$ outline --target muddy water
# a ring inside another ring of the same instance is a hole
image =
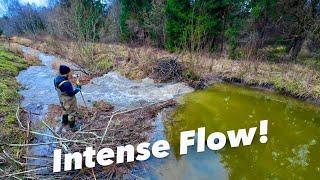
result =
[[[126,78],[115,72],[111,72],[101,77],[92,79],[89,84],[83,86],[82,90],[84,98],[87,102],[85,103],[91,106],[94,101],[102,100],[110,103],[115,106],[116,109],[125,109],[171,99],[193,91],[193,89],[182,83],[168,84],[158,84],[147,78],[140,81],[133,81]],[[59,104],[57,93],[53,85],[53,80],[57,73],[52,67],[52,64],[66,64],[73,66],[71,63],[66,60],[55,57],[27,47],[22,47],[24,53],[37,56],[41,60],[43,65],[39,66],[32,66],[25,70],[20,72],[17,78],[18,81],[24,88],[18,92],[23,96],[22,106],[29,111],[32,121],[32,129],[45,135],[36,135],[36,136],[32,143],[42,143],[55,142],[55,139],[48,137],[53,135],[49,129],[41,121],[45,120],[45,116],[48,111],[48,106],[52,104]],[[30,165],[29,169],[40,166],[47,167],[52,166],[52,159],[53,151],[56,147],[56,144],[50,144],[46,145],[32,146],[28,149],[28,156],[35,157],[39,157],[42,159],[29,159],[28,162]],[[78,104],[83,105],[84,103],[79,94],[77,94]],[[42,169],[38,174],[45,174],[49,172],[50,168],[48,168],[48,171]],[[55,131],[59,127],[50,127]],[[57,114],[57,120],[60,118]]]
[[[158,178],[163,179],[277,179],[315,179],[320,176],[320,107],[313,105],[294,99],[277,95],[275,93],[256,90],[248,88],[225,84],[219,84],[205,90],[192,93],[185,96],[183,102],[174,113],[173,118],[176,123],[168,123],[165,127],[165,134],[173,149],[174,157],[172,161],[168,161],[161,166],[158,171]],[[179,132],[186,130],[192,130],[202,127],[206,127],[206,133],[218,131],[225,132],[228,130],[253,127],[257,126],[259,121],[265,119],[269,120],[268,142],[265,144],[259,144],[259,136],[255,136],[253,145],[244,147],[234,148],[227,146],[222,150],[218,151],[212,151],[207,149],[204,153],[197,153],[191,148],[191,153],[183,156],[179,156]]]

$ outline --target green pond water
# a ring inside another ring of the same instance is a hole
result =
[[[161,178],[178,179],[182,178],[193,179],[295,179],[315,179],[320,178],[320,107],[295,99],[279,95],[275,93],[233,85],[221,83],[202,91],[197,91],[187,95],[183,98],[182,103],[173,114],[174,123],[166,123],[165,127],[166,131],[166,137],[170,144],[174,155],[174,163],[170,162],[163,166],[167,169],[162,171],[166,174]],[[229,143],[221,150],[217,151],[212,151],[209,149],[202,153],[198,153],[194,150],[189,154],[182,156],[179,155],[179,150],[180,132],[187,130],[196,130],[200,127],[206,127],[206,131],[207,135],[213,132],[219,131],[225,134],[227,130],[234,130],[243,128],[258,127],[252,145],[248,146],[241,146],[237,148],[231,148]],[[259,124],[260,120],[269,120],[268,129],[268,142],[264,144],[259,143]],[[187,176],[180,176],[183,172]]]

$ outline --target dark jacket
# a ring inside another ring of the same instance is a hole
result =
[[[73,89],[73,87],[71,83],[66,76],[62,76],[61,75],[57,76],[54,80],[54,86],[59,89],[62,93],[66,93],[69,96],[73,96],[79,92],[80,90],[80,88]],[[59,86],[61,87],[58,87],[61,82],[62,82],[65,81],[67,81],[63,83]]]

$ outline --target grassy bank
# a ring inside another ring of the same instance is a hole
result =
[[[100,75],[111,70],[118,70],[124,75],[130,78],[139,79],[152,75],[154,71],[154,67],[160,59],[166,58],[176,59],[185,67],[183,73],[184,79],[196,81],[200,79],[208,80],[216,78],[240,82],[249,85],[268,87],[287,94],[304,99],[308,98],[316,101],[320,101],[320,72],[311,66],[296,64],[293,62],[287,62],[275,61],[275,62],[255,60],[232,60],[221,57],[216,57],[210,54],[202,54],[183,52],[178,54],[170,53],[166,51],[148,47],[131,47],[121,44],[84,44],[80,45],[74,42],[60,41],[47,36],[31,41],[24,38],[20,39],[15,37],[11,41],[21,44],[28,45],[45,52],[61,55],[89,69],[93,74]],[[91,50],[91,57],[84,56],[87,49]]]
[[[26,69],[33,62],[26,61],[21,57],[10,52],[4,49],[3,45],[0,43],[0,80],[1,78],[0,85],[0,137],[1,141],[0,148],[0,152],[1,154],[3,149],[4,149],[12,154],[17,155],[20,148],[10,148],[3,145],[4,144],[9,143],[13,144],[18,143],[22,143],[24,140],[24,136],[25,136],[23,131],[16,129],[19,127],[16,118],[16,114],[19,103],[19,101],[21,98],[18,92],[19,85],[15,78],[21,70]]]

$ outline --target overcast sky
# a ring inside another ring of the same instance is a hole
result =
[[[25,5],[29,3],[29,4],[40,7],[47,7],[50,1],[51,0],[18,0],[21,4]],[[6,12],[6,6],[7,2],[10,2],[10,0],[0,0],[0,17],[4,15]]]
[[[25,4],[30,3],[31,4],[35,4],[35,5],[44,7],[48,5],[49,1],[50,0],[19,0],[20,3]]]
[[[21,4],[25,4],[23,5],[30,3],[28,4],[34,5],[40,7],[47,7],[49,5],[50,1],[51,0],[18,0]],[[0,0],[0,17],[2,17],[6,12],[6,3],[12,1],[10,0]],[[101,0],[101,2],[108,4],[112,1],[110,0]],[[51,4],[52,6],[52,1]],[[56,3],[56,0],[55,1]]]

